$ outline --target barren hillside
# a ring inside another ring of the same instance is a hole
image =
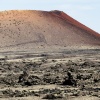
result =
[[[42,11],[24,10],[18,11],[12,10],[14,11],[6,11],[0,12],[0,100],[100,100],[100,34],[92,30],[84,25],[80,23],[61,11],[52,11],[48,12],[46,11]]]
[[[24,10],[18,11],[12,10],[14,11],[6,11],[0,12],[0,46],[1,48],[10,47],[14,48],[12,47],[21,46],[19,47],[25,46],[26,48],[30,48],[34,45],[36,46],[40,45],[45,46],[60,46],[64,47],[71,46],[93,46],[100,45],[100,35],[94,31],[83,25],[72,18],[63,12],[59,11],[49,11],[51,12],[44,11]]]

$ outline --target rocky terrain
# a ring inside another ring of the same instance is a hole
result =
[[[18,56],[13,55],[14,58],[12,58],[8,55],[5,57],[0,59],[0,100],[43,100],[41,99],[50,100],[48,99],[57,100],[100,100],[100,54],[100,50],[98,49],[92,49],[90,50],[77,50],[64,52],[56,54],[56,55],[52,53],[38,55],[26,54],[24,52],[23,57],[21,54],[18,58]]]

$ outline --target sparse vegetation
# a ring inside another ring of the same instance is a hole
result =
[[[34,97],[35,96],[40,98],[41,96],[41,99],[55,99],[59,100],[60,99],[66,99],[70,100],[69,98],[73,97],[72,96],[76,97],[85,96],[87,95],[99,98],[100,93],[99,90],[100,90],[98,86],[100,85],[100,71],[99,73],[100,67],[100,63],[96,61],[84,60],[79,60],[78,62],[70,60],[67,61],[62,59],[63,60],[52,59],[48,59],[47,56],[41,56],[44,58],[39,58],[38,60],[34,62],[31,60],[24,59],[20,62],[9,62],[9,60],[10,58],[6,56],[4,59],[1,59],[0,66],[0,87],[5,86],[6,88],[0,90],[0,92],[1,98],[6,97],[4,98],[15,97],[26,97],[30,96]],[[36,87],[39,86],[40,88],[35,88],[39,90],[37,91],[33,88],[35,84]],[[24,88],[21,90],[17,89],[19,88]],[[24,57],[18,57],[21,59]],[[27,56],[30,57],[30,56],[31,55]],[[14,89],[14,90],[12,89],[13,87]],[[54,65],[49,65],[52,64]]]

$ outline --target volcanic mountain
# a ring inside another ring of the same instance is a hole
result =
[[[49,11],[44,11],[26,10],[13,10],[9,11],[4,11],[0,12],[0,49],[3,48],[14,48],[19,46],[21,48],[29,48],[43,46],[47,46],[47,47],[51,46],[52,48],[56,46],[64,47],[68,47],[73,46],[71,47],[79,46],[77,47],[84,46],[99,46],[100,44],[100,35],[96,32],[82,24],[72,18],[68,15],[61,11],[56,11],[58,10],[47,12]]]

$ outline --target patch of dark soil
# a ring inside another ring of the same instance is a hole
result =
[[[41,99],[50,99],[54,100],[55,99],[59,99],[63,98],[60,94],[58,95],[52,94],[48,94],[46,95]]]
[[[3,84],[11,86],[17,85],[18,77],[18,75],[11,74],[7,74],[5,77],[0,77],[0,84]]]
[[[63,81],[62,85],[68,85],[73,86],[77,86],[77,82],[73,77],[71,73],[72,72],[68,72],[67,74],[68,78],[66,79],[65,77],[64,83]]]
[[[33,95],[34,97],[34,92],[32,90],[32,92],[24,90],[22,91],[16,90],[14,91],[10,89],[7,89],[3,91],[2,92],[5,97],[23,97],[32,96]]]

